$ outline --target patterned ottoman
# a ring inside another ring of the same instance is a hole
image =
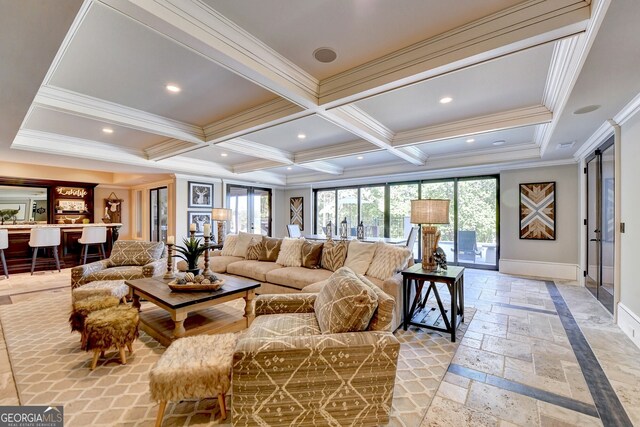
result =
[[[126,285],[124,280],[101,280],[88,283],[72,290],[72,303],[93,296],[113,296],[126,302],[126,297],[129,293],[129,287]]]
[[[161,426],[166,406],[168,401],[179,401],[187,399],[201,399],[217,395],[222,417],[226,420],[225,394],[230,386],[233,354],[237,341],[237,334],[221,334],[217,335],[201,335],[176,339],[166,350],[151,371],[149,379],[150,392],[152,399],[160,402],[155,426]]]

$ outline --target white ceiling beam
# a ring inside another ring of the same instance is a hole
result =
[[[208,146],[206,143],[196,144],[175,139],[171,139],[155,145],[144,150],[145,153],[148,160],[158,161],[189,152],[194,150]]]
[[[198,144],[204,142],[204,131],[199,127],[129,107],[52,86],[42,86],[34,100],[34,105],[71,114],[76,116],[94,119],[121,126],[188,142]]]
[[[324,161],[314,161],[312,162],[298,164],[298,166],[304,168],[324,173],[328,174],[337,175],[342,175],[344,172],[344,168]]]
[[[239,138],[215,144],[215,146],[223,148],[233,152],[253,157],[255,157],[286,165],[292,164],[294,160],[293,154],[284,150]]]
[[[421,157],[417,157],[407,152],[394,148],[391,143],[394,136],[393,132],[359,108],[353,105],[339,107],[322,113],[319,113],[328,120],[365,140],[414,165],[425,165]]]
[[[276,168],[284,165],[280,162],[276,162],[271,160],[262,159],[260,160],[251,161],[233,165],[232,169],[234,173],[240,174],[259,171],[266,169]]]
[[[319,105],[329,108],[351,102],[414,83],[538,45],[584,32],[590,15],[590,0],[528,0],[516,5],[431,38],[414,44],[321,81],[320,88]]]
[[[396,134],[392,142],[394,147],[398,147],[415,145],[477,134],[545,123],[552,121],[553,114],[543,105],[520,108],[498,113],[472,118],[400,132]]]
[[[203,56],[304,108],[313,108],[317,106],[319,81],[271,48],[201,1],[180,0],[101,0],[99,1],[150,27],[197,52]]]
[[[378,147],[364,140],[359,140],[350,142],[328,146],[306,150],[294,154],[294,162],[297,164],[307,163],[313,161],[326,160],[353,155],[366,153],[380,151]]]

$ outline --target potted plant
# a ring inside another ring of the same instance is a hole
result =
[[[182,259],[187,262],[188,266],[187,272],[191,272],[195,275],[199,275],[198,261],[200,257],[208,248],[207,246],[201,244],[201,239],[197,239],[193,237],[188,239],[183,237],[183,246],[176,245],[175,249],[177,257]]]

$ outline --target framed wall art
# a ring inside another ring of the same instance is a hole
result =
[[[205,183],[192,182],[188,182],[189,194],[188,208],[206,208],[210,209],[213,208],[213,184]]]
[[[198,237],[202,237],[204,234],[204,224],[212,224],[211,217],[211,212],[205,212],[187,211],[188,219],[187,230],[189,230],[190,224],[196,224],[196,231],[195,235]]]
[[[537,240],[556,240],[556,197],[555,182],[543,182],[541,183],[532,183],[520,184],[519,212],[520,226],[520,239]]]
[[[290,224],[295,224],[299,225],[301,231],[303,230],[304,222],[304,208],[303,204],[304,198],[302,197],[290,197]]]

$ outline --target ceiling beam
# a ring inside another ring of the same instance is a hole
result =
[[[171,139],[155,145],[144,150],[145,153],[148,160],[158,161],[189,152],[209,145],[205,143],[195,144],[175,139]]]
[[[325,160],[359,154],[380,151],[378,147],[364,140],[358,140],[345,143],[311,149],[295,153],[294,156],[294,162],[297,164],[307,163],[312,161]]]
[[[279,163],[279,165],[288,165],[293,164],[294,160],[293,154],[283,150],[273,147],[239,138],[234,139],[216,144],[214,145],[236,153],[271,161]]]
[[[234,173],[240,174],[259,171],[266,169],[276,168],[282,166],[282,163],[270,160],[264,159],[259,160],[251,161],[233,165],[232,169]]]
[[[315,161],[311,162],[298,164],[298,166],[304,168],[324,173],[335,175],[342,175],[344,172],[344,168],[324,161]]]

